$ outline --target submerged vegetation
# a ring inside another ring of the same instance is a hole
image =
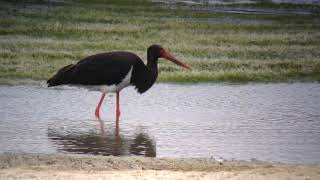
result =
[[[120,50],[131,51],[138,54],[142,59],[146,60],[146,51],[150,44],[158,43],[177,57],[187,63],[194,69],[190,72],[183,70],[169,62],[159,60],[159,81],[191,82],[212,81],[277,81],[300,80],[320,80],[320,15],[315,13],[307,15],[295,14],[237,14],[209,11],[196,11],[185,8],[172,9],[166,5],[142,0],[95,0],[51,1],[37,0],[15,1],[0,1],[0,78],[26,78],[38,80],[44,80],[48,78],[56,71],[67,64],[74,63],[86,56],[101,52]],[[257,3],[257,8],[263,5]]]

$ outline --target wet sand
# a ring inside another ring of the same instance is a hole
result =
[[[255,161],[225,161],[221,162],[211,159],[181,159],[159,158],[129,157],[114,157],[79,155],[74,155],[54,154],[50,155],[44,154],[23,154],[5,153],[0,155],[0,179],[79,179],[164,179],[224,179],[233,178],[240,179],[320,179],[320,165],[293,165]]]

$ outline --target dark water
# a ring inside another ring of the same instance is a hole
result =
[[[228,13],[235,14],[254,14],[275,15],[290,15],[295,14],[293,15],[300,14],[304,15],[311,14],[318,14],[319,12],[320,0],[153,0],[153,2],[160,3],[165,8],[176,9],[182,8],[186,8],[190,10],[210,12]],[[277,7],[276,6],[272,8],[265,5],[265,7],[259,5],[255,7],[254,4],[258,3],[261,2],[268,2],[274,4],[280,4],[285,3],[285,5]],[[288,4],[296,4],[296,6],[288,6]],[[251,6],[244,6],[242,5],[253,5]],[[218,5],[224,5],[222,6],[216,6]],[[233,6],[227,6],[231,4]]]
[[[276,4],[279,3],[283,3],[302,4],[311,4],[320,5],[320,4],[319,0],[152,0],[156,2],[161,2],[172,3],[179,2],[193,4],[245,4],[249,3],[266,2],[271,2]]]
[[[115,120],[115,96],[111,94],[107,96],[101,111],[101,122],[94,117],[94,109],[100,97],[100,93],[76,88],[57,88],[53,89],[42,86],[0,86],[0,152],[67,153],[96,154],[122,156],[139,155],[153,157],[190,157],[236,159],[248,160],[253,159],[294,163],[320,163],[320,83],[281,83],[277,84],[244,84],[240,85],[222,84],[197,84],[187,85],[165,84],[156,84],[146,93],[142,95],[137,94],[133,88],[127,88],[121,92],[121,117],[119,125]]]

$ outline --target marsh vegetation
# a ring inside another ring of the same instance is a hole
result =
[[[38,80],[45,80],[61,67],[68,64],[73,63],[89,55],[106,51],[125,50],[137,53],[142,59],[146,60],[146,50],[150,45],[155,43],[160,44],[177,57],[187,63],[193,68],[192,72],[184,71],[170,62],[160,61],[159,68],[160,72],[159,81],[191,82],[212,81],[277,81],[300,80],[320,80],[320,18],[318,13],[304,14],[243,14],[193,10],[186,8],[170,8],[161,4],[142,0],[132,1],[128,0],[114,1],[93,0],[53,1],[31,0],[29,1],[0,1],[0,75],[1,79],[10,78],[26,78]],[[311,4],[298,8],[310,8]],[[257,8],[265,5],[257,4]],[[294,4],[288,7],[293,8]]]

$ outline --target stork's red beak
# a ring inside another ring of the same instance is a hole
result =
[[[189,67],[190,66],[178,60],[173,56],[169,53],[162,49],[160,51],[160,56],[168,60],[169,60],[174,63],[187,69],[191,70],[191,68]]]

